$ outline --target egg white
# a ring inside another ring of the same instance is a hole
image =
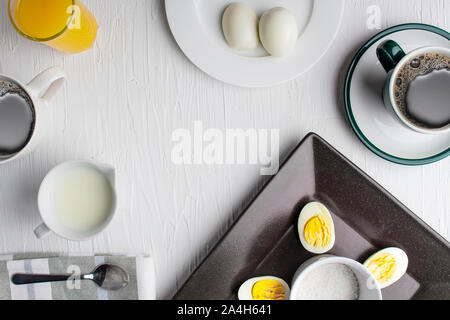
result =
[[[383,253],[387,253],[393,256],[396,261],[397,265],[396,270],[394,274],[389,281],[382,283],[378,282],[381,289],[385,288],[391,285],[400,279],[406,272],[408,265],[408,258],[406,253],[402,249],[394,247],[388,247],[373,254],[365,261],[363,265],[368,268],[369,263],[377,256]]]
[[[331,215],[329,211],[322,203],[318,202],[310,202],[301,210],[298,221],[298,230],[299,236],[301,243],[306,250],[312,253],[317,254],[322,254],[327,252],[331,250],[335,243],[335,232],[334,223]],[[329,245],[322,248],[314,246],[308,243],[304,236],[304,229],[307,222],[313,217],[319,215],[323,216],[330,221],[331,233],[331,237]]]
[[[292,52],[298,39],[299,33],[298,25],[294,16],[289,10],[281,7],[275,7],[265,12],[262,16],[259,23],[259,36],[262,43],[267,52],[273,56],[280,57],[286,56]]]
[[[253,300],[252,295],[252,289],[256,282],[263,280],[275,280],[281,283],[284,288],[286,295],[286,300],[289,300],[290,293],[290,289],[288,285],[284,280],[277,277],[271,276],[261,276],[263,277],[258,277],[252,278],[244,282],[240,287],[238,291],[238,299],[241,300]]]
[[[222,28],[225,39],[230,47],[236,50],[245,51],[254,49],[259,45],[258,24],[258,18],[254,10],[249,6],[243,3],[231,3],[225,10],[222,19]]]

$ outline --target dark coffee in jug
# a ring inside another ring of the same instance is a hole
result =
[[[0,80],[0,158],[7,158],[21,151],[27,144],[31,138],[34,129],[35,117],[35,113],[32,101],[24,89],[15,83],[7,80]]]

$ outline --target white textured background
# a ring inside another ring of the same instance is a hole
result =
[[[171,133],[178,128],[192,129],[195,120],[202,120],[205,128],[280,128],[281,150],[286,155],[310,130],[318,133],[359,166],[446,238],[450,240],[450,159],[423,167],[406,167],[393,164],[379,158],[367,150],[354,135],[344,119],[341,91],[345,70],[356,49],[378,30],[366,30],[367,6],[375,4],[382,8],[382,28],[406,22],[422,22],[436,25],[448,31],[450,27],[450,0],[370,0],[346,0],[344,23],[334,44],[322,61],[309,72],[297,80],[275,88],[250,90],[229,86],[212,79],[189,62],[179,49],[167,26],[163,0],[84,0],[101,25],[94,49],[82,54],[70,56],[21,38],[11,26],[7,12],[7,0],[0,0],[0,72],[26,82],[43,69],[58,64],[68,73],[68,82],[52,104],[52,125],[48,138],[39,150],[21,160],[0,167],[0,253],[55,251],[111,253],[150,253],[155,257],[158,283],[158,298],[169,297],[209,250],[264,182],[257,166],[176,166],[171,163]],[[90,159],[113,164],[117,169],[120,200],[117,216],[109,228],[91,242],[70,242],[52,235],[40,241],[35,239],[32,230],[40,221],[35,199],[40,181],[52,167],[64,160]]]

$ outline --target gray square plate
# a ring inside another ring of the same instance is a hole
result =
[[[316,200],[325,204],[333,215],[336,232],[336,243],[330,254],[347,257],[363,262],[372,253],[385,247],[396,246],[404,249],[410,259],[407,274],[394,284],[382,291],[383,299],[450,299],[450,244],[384,189],[317,135],[310,132],[286,161],[276,176],[270,181],[177,293],[175,299],[189,300],[236,299],[239,286],[246,280],[253,277],[271,275],[279,277],[290,283],[297,267],[313,255],[302,248],[296,226],[300,209],[310,201]]]

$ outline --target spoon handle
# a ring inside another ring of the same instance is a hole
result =
[[[11,280],[13,284],[19,285],[36,283],[49,282],[60,281],[64,281],[71,280],[73,276],[74,275],[55,275],[33,274],[23,274],[17,273],[12,276]]]

